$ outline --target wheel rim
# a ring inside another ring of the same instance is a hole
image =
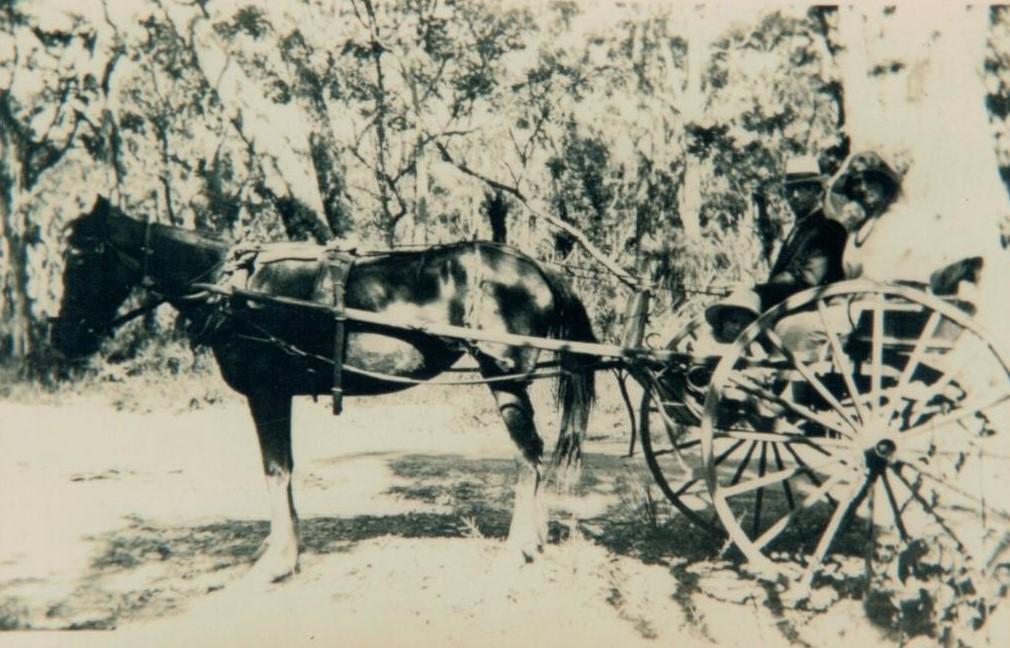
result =
[[[1007,443],[1010,395],[1007,358],[966,314],[953,305],[911,288],[847,282],[799,294],[768,312],[744,332],[716,368],[706,400],[700,433],[706,480],[716,512],[734,543],[753,564],[774,566],[770,558],[795,557],[807,566],[803,577],[808,583],[830,552],[850,553],[867,550],[865,539],[889,528],[903,545],[916,541],[939,543],[970,558],[981,570],[993,565],[1010,537],[1010,515],[997,498],[1000,481],[1010,478],[1010,447]],[[795,347],[784,337],[795,314],[820,325],[821,341]],[[735,439],[744,442],[720,462],[719,439]],[[847,313],[847,328],[836,326],[840,307]]]
[[[660,489],[674,507],[694,524],[716,535],[725,534],[697,511],[699,506],[692,507],[687,501],[696,502],[698,497],[703,497],[707,506],[708,495],[704,477],[696,472],[702,466],[701,445],[697,427],[683,426],[677,424],[657,409],[670,400],[670,396],[663,393],[661,386],[645,390],[640,411],[640,427],[642,447],[648,467]]]
[[[675,508],[696,525],[715,535],[725,536],[723,530],[713,523],[711,512],[701,512],[711,508],[704,476],[699,425],[703,411],[702,398],[705,389],[698,390],[698,397],[687,393],[683,388],[673,389],[670,380],[685,380],[689,369],[676,367],[660,373],[641,376],[644,388],[640,411],[640,438],[647,465],[661,491]],[[691,353],[703,327],[708,325],[700,314],[682,328],[666,345],[666,349]]]

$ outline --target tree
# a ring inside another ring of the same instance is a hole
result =
[[[987,93],[984,74],[988,33],[991,27],[989,8],[933,3],[926,10],[909,5],[872,9],[849,7],[839,9],[839,61],[844,87],[845,126],[854,151],[876,149],[903,173],[903,197],[898,207],[881,220],[868,245],[866,275],[881,279],[902,278],[922,281],[942,265],[970,256],[983,255],[988,267],[976,301],[980,317],[995,330],[1002,330],[1009,314],[1005,299],[1006,256],[999,244],[999,226],[1010,209],[1000,175],[986,103]]]
[[[101,126],[103,122],[102,97],[119,57],[99,44],[95,28],[86,19],[51,11],[44,5],[27,10],[9,0],[0,9],[0,30],[9,37],[9,44],[0,55],[0,191],[0,295],[0,355],[23,359],[32,352],[38,332],[32,310],[31,283],[31,248],[42,240],[47,221],[44,216],[34,215],[30,207],[43,178],[58,169],[80,141],[94,158],[103,157]]]
[[[277,31],[263,9],[253,6],[242,7],[228,20],[213,24],[205,6],[194,7],[155,0],[203,77],[205,85],[218,99],[225,114],[255,160],[262,175],[258,189],[274,205],[292,238],[312,237],[321,243],[334,235],[331,226],[319,216],[326,214],[336,221],[338,209],[330,191],[335,179],[330,159],[320,152],[325,146],[327,131],[316,118],[320,110],[311,101],[307,120],[303,102],[291,102],[289,87],[275,83],[269,93],[247,74],[242,64],[264,70],[270,82],[269,73],[277,58],[298,50],[298,43],[290,40],[287,48],[278,48],[274,38]],[[230,50],[228,38],[239,47]],[[246,53],[252,60],[242,61]],[[282,28],[286,33],[286,22],[281,22]]]

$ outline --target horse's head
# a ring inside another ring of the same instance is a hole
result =
[[[69,224],[63,276],[63,292],[59,316],[52,322],[51,343],[56,350],[70,358],[80,358],[96,352],[104,335],[110,332],[107,325],[139,279],[140,273],[125,262],[113,246],[110,217],[111,206],[105,198],[99,197],[91,211],[80,216]]]

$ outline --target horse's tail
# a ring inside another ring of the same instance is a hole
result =
[[[595,397],[595,372],[589,357],[563,351],[560,355],[561,374],[557,386],[557,396],[561,409],[561,419],[560,432],[553,456],[553,465],[559,469],[559,481],[562,485],[576,477],[581,460],[581,444]],[[592,342],[596,341],[586,309],[564,280],[552,273],[547,274],[556,302],[555,314],[548,331],[549,336],[562,340]]]

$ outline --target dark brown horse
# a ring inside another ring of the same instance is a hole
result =
[[[294,573],[298,563],[298,528],[292,493],[291,409],[293,396],[326,393],[331,389],[335,325],[332,315],[268,303],[212,300],[194,290],[193,284],[240,280],[244,287],[282,297],[330,303],[320,281],[322,247],[287,244],[290,254],[272,252],[273,261],[254,264],[248,275],[224,276],[230,245],[186,230],[134,220],[100,197],[91,211],[70,223],[61,311],[52,328],[52,346],[70,358],[95,353],[124,301],[138,284],[168,301],[187,318],[191,331],[212,348],[226,383],[247,398],[258,435],[272,508],[271,531],[254,569],[273,581]],[[350,268],[345,293],[347,306],[420,323],[437,323],[536,336],[591,341],[594,337],[584,308],[560,279],[517,250],[491,243],[460,243],[414,251],[362,257]],[[468,344],[401,328],[347,322],[346,366],[399,377],[427,380],[450,368],[464,353],[472,353],[484,378],[508,377],[534,370],[537,350],[486,343]],[[547,518],[540,500],[542,441],[535,429],[527,379],[517,377],[488,383],[518,453],[520,469],[509,539],[528,561],[543,547]],[[576,460],[593,398],[593,371],[577,359],[562,353],[559,393],[563,415],[555,462]],[[409,386],[349,372],[343,379],[344,392],[351,396],[389,393]]]

